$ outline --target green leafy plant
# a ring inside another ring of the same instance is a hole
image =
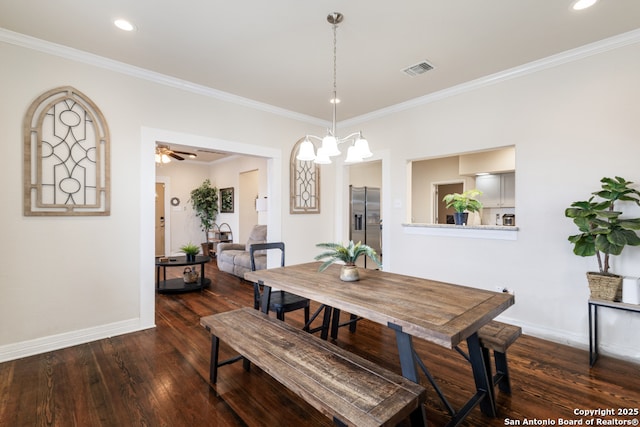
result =
[[[618,201],[631,202],[640,207],[640,192],[630,187],[633,183],[620,177],[610,178],[606,177],[601,179],[601,190],[591,193],[593,194],[588,200],[574,202],[565,211],[565,216],[572,219],[580,232],[579,234],[569,236],[568,240],[574,245],[573,251],[576,255],[584,257],[596,255],[600,273],[609,275],[610,263],[610,255],[620,255],[626,245],[635,246],[640,245],[640,239],[635,230],[640,230],[640,218],[620,218],[623,212],[615,209],[615,205]]]
[[[200,250],[200,246],[192,244],[190,241],[188,244],[184,245],[179,248],[181,253],[182,252],[188,255],[196,255],[198,254]]]
[[[210,180],[206,179],[201,186],[191,191],[190,196],[190,201],[195,212],[201,223],[201,228],[205,233],[205,243],[207,240],[207,235],[213,224],[218,213],[218,192],[217,188],[211,186]]]
[[[345,246],[344,244],[336,243],[320,243],[315,246],[327,249],[326,251],[316,256],[314,260],[323,261],[325,262],[319,267],[319,271],[322,272],[332,264],[338,261],[342,261],[346,265],[355,265],[357,259],[361,256],[367,256],[379,266],[382,267],[382,265],[378,258],[376,251],[371,247],[360,242],[356,244],[352,240]]]
[[[453,207],[454,210],[459,213],[470,212],[478,212],[482,208],[482,204],[479,200],[475,199],[483,193],[479,190],[475,189],[471,189],[463,192],[464,193],[451,193],[444,196],[443,200],[446,204],[447,209]]]

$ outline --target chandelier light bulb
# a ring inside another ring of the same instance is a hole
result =
[[[321,148],[318,148],[317,155],[314,161],[317,164],[330,164],[332,163],[329,157],[326,153],[323,147],[319,147]]]
[[[358,152],[358,149],[354,146],[350,146],[347,152],[347,156],[344,162],[347,163],[354,163],[361,162],[364,160]]]
[[[304,141],[300,145],[298,153],[296,157],[298,160],[305,161],[312,161],[316,158],[314,145],[307,136]]]
[[[370,151],[369,147],[368,142],[364,137],[360,136],[356,141],[354,145],[356,148],[359,154],[363,159],[366,158],[373,156],[373,153]]]
[[[337,138],[329,133],[322,140],[322,148],[327,156],[331,157],[340,155],[341,153],[337,145]]]

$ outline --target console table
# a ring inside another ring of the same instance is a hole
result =
[[[212,259],[208,256],[199,256],[193,261],[187,261],[185,256],[169,257],[167,261],[161,261],[156,257],[156,289],[158,293],[179,293],[200,290],[210,285],[211,280],[205,277],[205,270],[204,265]],[[166,280],[166,267],[184,267],[200,264],[200,277],[195,283],[185,283],[182,277]],[[160,280],[161,268],[163,275],[163,281]]]
[[[598,307],[603,307],[632,312],[640,312],[640,305],[593,299],[588,299],[589,317],[589,334],[590,366],[594,366],[598,358]]]

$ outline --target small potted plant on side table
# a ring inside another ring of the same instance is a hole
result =
[[[626,245],[635,246],[640,245],[640,239],[637,234],[636,230],[640,230],[640,218],[619,218],[624,212],[616,210],[614,205],[618,202],[630,202],[640,206],[640,192],[630,187],[632,183],[620,177],[610,178],[606,177],[601,179],[601,190],[594,192],[588,200],[574,202],[565,211],[565,216],[572,219],[581,233],[569,236],[568,240],[574,245],[573,251],[576,255],[584,257],[596,255],[600,272],[588,272],[587,276],[591,293],[591,298],[613,301],[619,301],[622,293],[622,277],[610,272],[610,256],[620,254]]]
[[[447,209],[452,207],[455,211],[454,218],[455,225],[466,225],[468,220],[468,212],[479,212],[482,207],[482,203],[479,200],[475,199],[483,193],[479,190],[475,189],[471,189],[463,192],[464,193],[451,193],[444,196],[443,200],[446,204]]]
[[[191,243],[190,243],[180,247],[180,252],[186,253],[185,254],[187,263],[188,262],[195,262],[197,254],[200,252],[200,247]]]
[[[356,244],[351,240],[347,245],[336,243],[320,243],[315,246],[327,249],[326,251],[316,256],[315,260],[323,260],[324,262],[319,268],[320,273],[332,264],[340,261],[344,263],[340,273],[340,279],[344,281],[355,281],[359,280],[359,274],[356,265],[357,259],[361,256],[367,256],[379,266],[382,267],[380,262],[374,249],[360,242]]]

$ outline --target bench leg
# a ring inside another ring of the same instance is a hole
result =
[[[217,378],[218,361],[219,353],[219,340],[218,336],[212,335],[210,366],[210,380],[211,384],[216,384]]]
[[[496,371],[496,381],[498,385],[500,391],[511,395],[510,379],[508,369],[507,358],[505,353],[494,351],[494,356]]]
[[[475,333],[467,338],[467,342],[471,364],[477,391],[484,394],[484,398],[480,402],[480,406],[483,413],[491,417],[496,417],[496,411],[493,380],[490,373],[490,365],[488,361],[488,349],[481,347],[479,341],[477,333]]]

